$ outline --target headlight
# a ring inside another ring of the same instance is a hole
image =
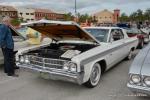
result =
[[[141,77],[138,75],[131,75],[131,79],[130,77],[131,81],[132,82],[135,84],[139,84],[141,81]]]
[[[70,64],[69,62],[70,71],[75,72],[77,71],[77,67],[76,64],[71,62]]]
[[[27,64],[31,63],[30,62],[29,56],[27,54],[24,59],[24,62]]]
[[[64,65],[63,69],[66,71],[76,72],[77,70],[77,65],[75,63],[71,62],[66,62]]]
[[[23,63],[24,63],[25,59],[24,60],[24,56],[20,56],[20,62]]]
[[[63,67],[64,70],[67,71],[69,70],[69,67],[68,62],[65,62],[65,63]]]
[[[150,77],[145,77],[144,79],[144,83],[148,86],[150,86]]]

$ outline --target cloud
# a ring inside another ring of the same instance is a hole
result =
[[[122,12],[130,13],[138,9],[145,9],[149,7],[150,1],[150,0],[77,0],[77,11],[80,13],[91,13],[89,14],[96,12],[100,10],[107,9],[111,10],[116,9],[116,8],[121,9]],[[0,0],[0,4],[3,5],[21,6],[24,7],[34,7],[47,8],[56,11],[66,12],[70,12],[74,13],[74,10],[75,0]]]

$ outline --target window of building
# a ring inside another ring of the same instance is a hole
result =
[[[29,15],[29,13],[26,13],[26,15]]]
[[[16,15],[15,11],[13,14],[14,15]]]
[[[34,15],[34,13],[30,13],[30,15]]]

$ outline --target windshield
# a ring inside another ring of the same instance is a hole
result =
[[[109,34],[109,29],[84,29],[88,32],[98,40],[98,41],[103,42],[107,42],[108,32]]]
[[[24,37],[25,39],[26,37],[26,32],[28,28],[29,27],[22,27],[16,30]]]

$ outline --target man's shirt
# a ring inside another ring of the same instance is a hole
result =
[[[2,48],[6,48],[13,49],[14,47],[14,41],[13,40],[11,31],[9,27],[3,24],[0,24],[0,47]]]

